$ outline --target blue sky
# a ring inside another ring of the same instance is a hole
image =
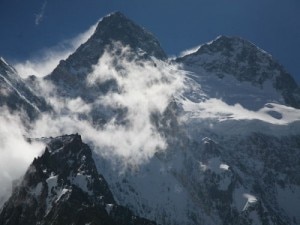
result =
[[[22,61],[35,57],[46,48],[55,46],[65,40],[70,39],[85,31],[100,18],[113,11],[120,11],[140,25],[152,32],[160,41],[162,46],[169,55],[177,55],[184,50],[209,41],[222,34],[227,35],[240,36],[254,43],[271,54],[300,82],[300,65],[299,61],[300,45],[300,0],[294,0],[185,0],[153,0],[149,1],[143,0],[49,0],[0,0],[0,24],[1,30],[0,55],[12,62]]]

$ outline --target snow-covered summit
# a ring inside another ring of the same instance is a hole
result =
[[[212,79],[217,78],[215,82],[227,87],[224,96],[219,92],[220,97],[226,97],[230,92],[235,95],[239,95],[238,89],[243,96],[243,90],[242,86],[246,86],[247,95],[255,94],[261,92],[263,93],[259,98],[263,98],[263,96],[274,96],[270,100],[286,104],[298,108],[300,107],[299,87],[290,74],[269,54],[252,43],[239,37],[234,37],[220,36],[213,41],[199,47],[197,51],[191,53],[183,56],[176,59],[176,61],[182,63],[187,70],[195,73],[199,79]],[[212,88],[216,93],[221,89],[216,86]],[[251,85],[253,87],[250,94],[248,90]],[[203,81],[201,84],[205,86],[207,82]],[[268,102],[262,102],[261,106]],[[210,86],[215,84],[209,83]],[[237,101],[232,103],[240,103]]]
[[[267,56],[271,58],[273,57],[270,54],[256,46],[255,44],[249,41],[238,36],[232,36],[220,35],[213,40],[198,46],[198,47],[193,50],[195,51],[187,52],[187,53],[180,56],[179,58],[183,58],[196,54],[200,54],[204,52],[213,52],[226,51],[231,50],[231,51],[235,50],[232,48],[238,48],[236,47],[243,48],[252,48],[257,50],[263,53]]]
[[[255,85],[262,85],[265,81],[269,79],[283,76],[291,87],[291,88],[295,88],[296,84],[282,66],[275,61],[272,56],[252,43],[239,37],[234,37],[220,36],[214,40],[201,46],[200,46],[198,50],[190,54],[177,58],[177,61],[192,67],[201,67],[208,71],[220,77],[223,77],[227,75],[232,75],[237,79],[241,81],[248,81]]]

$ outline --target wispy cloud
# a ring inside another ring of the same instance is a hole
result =
[[[45,10],[47,5],[47,1],[44,1],[42,6],[38,14],[35,15],[35,25],[36,25],[38,26],[41,22],[44,16]]]
[[[16,63],[14,66],[18,72],[21,77],[25,78],[30,75],[34,75],[40,77],[47,75],[58,65],[59,61],[65,59],[79,47],[83,43],[87,41],[89,37],[93,34],[96,28],[97,23],[92,26],[86,31],[78,35],[70,40],[65,40],[55,46],[48,48],[43,49],[42,51],[36,54],[36,56],[31,59],[21,62]]]

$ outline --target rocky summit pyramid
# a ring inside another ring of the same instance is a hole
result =
[[[82,44],[78,49],[65,60],[60,61],[59,65],[54,70],[47,78],[56,84],[60,85],[62,94],[69,96],[74,92],[67,90],[74,89],[74,86],[78,88],[82,88],[82,82],[86,77],[86,75],[92,71],[92,66],[96,64],[106,50],[111,51],[115,50],[118,45],[129,47],[131,51],[135,52],[135,56],[146,59],[152,57],[159,59],[166,59],[167,57],[156,38],[149,32],[134,23],[121,13],[119,12],[115,12],[101,19],[97,26],[95,32],[86,43]],[[114,52],[114,54],[120,54],[120,52]]]
[[[26,139],[43,141],[46,145],[44,153],[35,159],[22,178],[15,182],[12,194],[0,211],[0,224],[147,224],[176,225],[300,225],[300,115],[299,86],[292,77],[272,56],[248,41],[238,37],[221,36],[211,42],[202,45],[194,51],[174,59],[168,58],[153,35],[130,20],[118,11],[105,17],[99,23],[94,34],[65,60],[61,61],[54,71],[43,79],[55,87],[46,102],[53,111],[44,111],[35,96],[43,95],[43,91],[31,90],[8,63],[0,61],[1,104],[13,108],[15,98],[33,112],[37,106],[43,119],[36,118],[37,122],[43,129],[32,127],[25,136],[34,133],[36,139]],[[40,138],[54,131],[58,138]],[[15,107],[15,112],[22,112],[22,107]],[[81,131],[81,135],[64,135]],[[7,89],[14,97],[7,97]]]

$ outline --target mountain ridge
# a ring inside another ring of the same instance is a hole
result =
[[[22,224],[88,224],[135,224],[154,225],[155,223],[135,216],[127,209],[116,204],[105,180],[102,175],[98,174],[93,160],[91,156],[92,152],[90,148],[82,142],[80,134],[68,135],[42,140],[48,144],[44,152],[40,157],[35,158],[19,184],[15,186],[12,196],[4,206],[0,213],[0,223],[13,225]]]

